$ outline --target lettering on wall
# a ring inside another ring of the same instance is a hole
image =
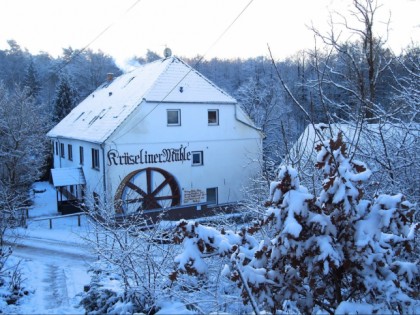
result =
[[[184,190],[184,203],[190,203],[188,202],[198,203],[202,201],[205,201],[206,196],[206,192],[202,190],[196,189],[192,189],[194,190]]]
[[[181,145],[180,148],[166,148],[157,153],[152,153],[144,149],[140,149],[136,154],[131,154],[127,152],[120,153],[117,149],[112,149],[107,152],[107,156],[108,166],[115,165],[128,165],[151,164],[168,163],[190,161],[192,153],[186,150],[188,148]]]

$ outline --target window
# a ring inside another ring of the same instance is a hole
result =
[[[58,155],[59,155],[58,142],[55,142],[55,154]]]
[[[192,151],[192,165],[198,166],[199,165],[203,165],[203,151]]]
[[[97,149],[92,149],[92,168],[95,169],[99,170],[100,166],[99,159],[99,150]]]
[[[218,189],[217,187],[215,188],[207,188],[206,193],[207,198],[207,203],[212,204],[217,204],[218,202]]]
[[[60,155],[63,159],[65,156],[64,144],[62,143],[60,143]]]
[[[73,160],[72,147],[72,145],[70,144],[68,144],[68,158],[71,162]]]
[[[219,112],[216,108],[216,110],[208,110],[208,125],[219,125]]]
[[[180,126],[181,124],[181,113],[180,109],[171,110],[173,109],[169,110],[167,110],[167,125],[170,126]]]
[[[84,148],[81,146],[79,146],[79,159],[80,165],[83,165],[84,163]]]

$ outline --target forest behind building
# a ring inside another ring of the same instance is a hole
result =
[[[376,124],[384,131],[394,127],[415,138],[400,135],[398,140],[378,143],[375,155],[363,153],[383,170],[392,187],[403,188],[415,199],[419,199],[418,152],[419,94],[420,48],[413,43],[397,56],[384,46],[375,45],[370,68],[363,41],[347,43],[329,50],[300,51],[286,60],[272,60],[269,54],[256,58],[227,60],[215,58],[208,60],[199,56],[193,58],[179,57],[234,97],[265,135],[263,173],[268,177],[272,176],[273,168],[286,158],[292,159],[290,152],[307,126],[311,124],[351,124],[363,132],[363,125]],[[44,134],[74,108],[79,103],[106,80],[108,73],[118,76],[123,73],[112,57],[99,51],[64,48],[61,56],[55,58],[46,53],[32,54],[11,39],[8,49],[0,50],[0,94],[4,101],[7,94],[10,99],[20,90],[26,95],[24,101],[33,105],[44,122],[40,128],[38,144],[46,145]],[[162,58],[159,53],[148,51],[144,56],[134,57],[129,63],[132,68]],[[44,153],[36,168],[48,162],[48,149],[43,148]],[[2,152],[9,152],[16,144],[1,147]],[[11,108],[2,116],[3,121],[9,115],[16,115]],[[41,177],[48,178],[48,167],[43,167]],[[388,133],[384,136],[378,135],[378,142],[392,136]],[[2,154],[2,159],[8,159],[10,155]],[[27,134],[31,134],[33,129],[28,126]],[[10,170],[2,175],[9,177]],[[8,132],[0,136],[7,137]],[[406,141],[397,144],[394,141]]]

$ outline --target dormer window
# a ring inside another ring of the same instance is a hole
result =
[[[167,112],[167,125],[170,126],[180,126],[181,124],[181,110],[179,109],[168,109]]]
[[[208,125],[210,126],[214,126],[219,125],[219,111],[216,109],[210,109],[212,110],[208,110]]]

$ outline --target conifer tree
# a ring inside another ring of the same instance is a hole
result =
[[[60,79],[56,92],[56,98],[55,96],[54,106],[53,121],[56,123],[63,119],[74,107],[76,103],[76,94],[70,83],[69,79],[64,74]]]
[[[28,96],[32,97],[36,99],[38,96],[41,89],[41,84],[39,80],[39,76],[38,73],[35,68],[34,65],[33,61],[31,60],[26,72],[24,80],[24,85],[27,89]]]
[[[415,206],[406,200],[402,194],[392,195],[380,195],[370,201],[363,199],[363,183],[369,179],[371,173],[364,163],[347,158],[346,146],[341,133],[335,138],[321,143],[317,148],[318,154],[316,166],[323,171],[322,190],[317,199],[300,185],[297,172],[292,167],[284,166],[279,170],[278,181],[271,184],[271,198],[265,218],[238,232],[219,230],[192,222],[180,221],[173,239],[184,246],[183,252],[176,258],[177,268],[169,277],[174,282],[183,274],[197,275],[207,273],[207,258],[217,255],[228,258],[224,275],[237,284],[245,304],[251,304],[255,314],[261,310],[273,312],[287,311],[311,314],[319,312],[338,313],[414,313],[419,305],[417,293],[413,287],[418,280],[418,267],[416,263],[402,260],[401,252],[411,252],[415,231],[418,226],[414,221]]]

